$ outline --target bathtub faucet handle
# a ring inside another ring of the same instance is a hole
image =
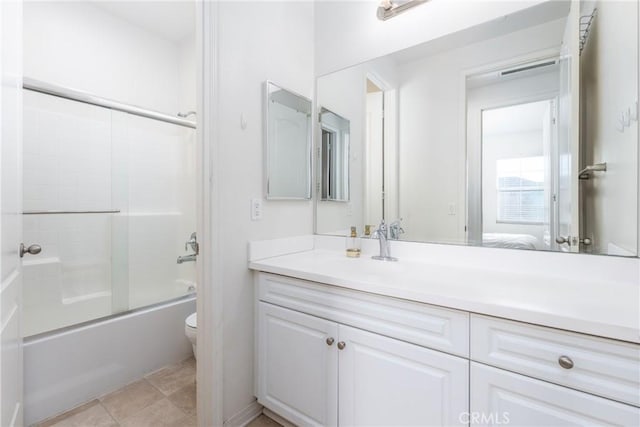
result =
[[[186,252],[190,246],[196,256],[197,255],[199,254],[199,244],[197,241],[197,236],[196,232],[193,232],[190,237],[190,241],[189,239],[185,244],[185,250]]]

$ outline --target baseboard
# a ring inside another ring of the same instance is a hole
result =
[[[263,408],[263,414],[272,419],[280,424],[285,427],[297,427],[293,424],[284,418],[280,416],[272,411],[266,408]]]
[[[225,421],[224,422],[224,427],[244,427],[252,421],[261,415],[263,411],[263,407],[255,399],[253,402],[243,409]]]

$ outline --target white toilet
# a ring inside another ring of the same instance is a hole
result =
[[[187,337],[192,344],[193,352],[195,358],[197,358],[196,346],[197,328],[197,313],[193,313],[185,319],[185,333]]]

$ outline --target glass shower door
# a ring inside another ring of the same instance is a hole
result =
[[[43,251],[24,260],[24,305],[23,316],[25,336],[30,336],[182,297],[195,291],[195,262],[176,263],[178,256],[191,253],[185,244],[195,230],[195,129],[116,111],[106,108],[26,90],[24,94],[24,147],[23,162],[24,184],[24,241],[40,244]]]
[[[195,129],[189,128],[119,112],[113,112],[114,156],[114,197],[119,206],[127,207],[118,215],[114,236],[119,253],[114,253],[114,273],[119,279],[113,284],[122,290],[114,293],[114,307],[138,308],[183,296],[195,290],[195,262],[177,263],[177,256],[189,254],[192,248],[184,246],[195,229]]]
[[[106,109],[37,93],[24,91],[23,204],[24,211],[23,228],[25,241],[41,244],[42,252],[23,261],[24,281],[24,334],[28,336],[111,314],[111,228],[115,207],[112,200],[111,181],[111,112]]]

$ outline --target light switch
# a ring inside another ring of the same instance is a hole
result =
[[[448,215],[453,216],[457,215],[456,214],[456,204],[454,203],[450,203],[448,206]]]
[[[262,218],[263,214],[263,210],[262,199],[258,198],[255,198],[251,199],[251,220],[255,221],[263,219]]]

